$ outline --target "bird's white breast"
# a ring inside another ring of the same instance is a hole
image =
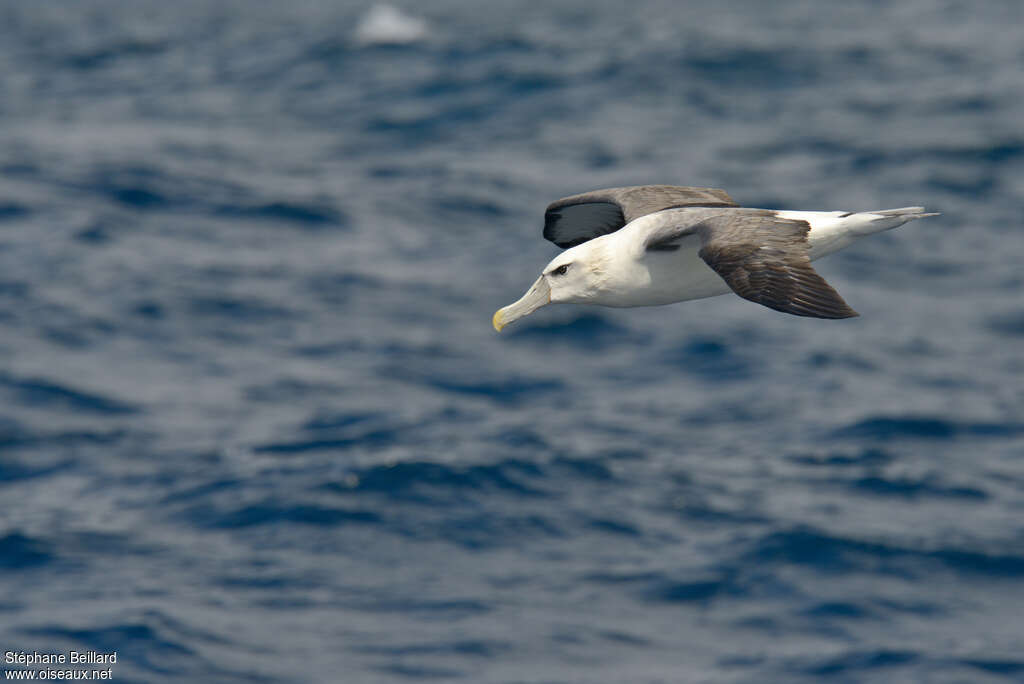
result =
[[[673,251],[646,251],[641,244],[634,244],[643,237],[641,224],[636,231],[621,230],[605,237],[609,240],[608,253],[616,255],[608,262],[606,284],[601,294],[601,303],[607,306],[629,307],[658,305],[725,294],[731,289],[699,256],[700,240],[696,235],[680,240],[679,248]],[[627,228],[648,218],[644,217],[632,223]]]

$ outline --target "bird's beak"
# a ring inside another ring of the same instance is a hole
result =
[[[524,296],[514,303],[498,310],[494,315],[492,321],[494,328],[499,332],[507,325],[531,313],[537,309],[551,302],[551,293],[550,288],[543,274],[531,287]]]

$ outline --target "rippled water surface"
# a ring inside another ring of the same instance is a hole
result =
[[[438,2],[392,11],[357,2],[101,2],[0,3],[0,651],[117,651],[117,682],[767,682],[996,682],[1024,680],[1024,317],[1020,207],[1024,205],[1024,17],[1018,2],[883,2],[839,7],[810,2]],[[864,210],[922,204],[944,215],[867,239],[816,266],[863,316],[845,321],[800,320],[730,296],[654,309],[547,308],[496,335],[490,313],[518,297],[557,250],[540,237],[543,208],[551,199],[593,188],[646,182],[722,186],[747,207]]]

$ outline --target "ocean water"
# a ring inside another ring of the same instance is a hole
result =
[[[1024,235],[1024,48],[1020,3],[915,0],[871,3],[594,1],[478,3],[458,0],[375,8],[370,2],[0,2],[0,652],[117,652],[112,679],[123,682],[1024,682]],[[865,210],[920,204],[943,215],[864,240],[815,266],[863,316],[842,322],[781,315],[732,296],[649,309],[547,308],[497,334],[489,326],[493,310],[518,298],[558,249],[541,239],[542,209],[551,199],[594,188],[648,182],[724,187],[745,207]]]

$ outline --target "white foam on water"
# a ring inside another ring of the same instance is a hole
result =
[[[360,20],[355,31],[355,38],[361,45],[398,45],[414,43],[424,39],[428,34],[428,25],[424,20],[410,15],[393,6],[385,4],[376,4]]]

